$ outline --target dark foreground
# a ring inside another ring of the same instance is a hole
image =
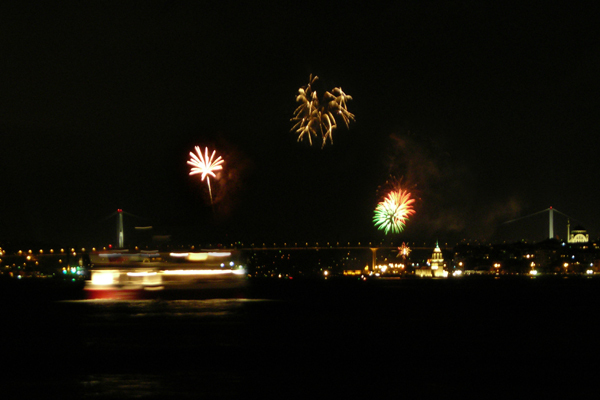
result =
[[[437,398],[441,397],[498,398],[587,397],[599,378],[600,343],[598,337],[600,279],[554,278],[427,280],[389,281],[251,282],[243,295],[204,296],[185,295],[149,301],[102,301],[62,300],[56,291],[4,288],[2,311],[2,395],[13,393],[18,398],[74,398],[115,399],[119,398],[168,399],[206,398],[213,399],[263,398]],[[74,300],[81,296],[73,288],[68,297]]]

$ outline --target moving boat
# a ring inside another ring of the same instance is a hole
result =
[[[90,270],[90,279],[85,282],[84,290],[87,299],[139,299],[186,296],[199,297],[207,296],[212,297],[238,297],[246,286],[247,272],[238,259],[239,255],[231,251],[169,252],[147,251],[131,253],[126,250],[105,251],[90,255],[92,266]]]

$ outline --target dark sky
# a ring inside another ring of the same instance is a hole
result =
[[[379,188],[392,173],[419,197],[416,214],[396,240],[453,241],[464,238],[493,240],[544,239],[547,235],[547,213],[506,225],[500,223],[554,206],[597,237],[600,233],[598,137],[600,132],[600,55],[598,17],[592,10],[569,5],[505,3],[489,6],[480,1],[430,2],[401,2],[389,7],[348,7],[338,1],[330,5],[306,2],[291,5],[251,2],[242,6],[220,2],[101,2],[22,3],[0,6],[0,191],[0,241],[22,240],[102,246],[115,241],[116,217],[109,217],[118,207],[138,217],[125,216],[127,239],[139,234],[132,227],[153,225],[152,234],[171,234],[174,241],[324,241],[369,240],[385,237],[371,225]],[[323,148],[297,142],[291,128],[297,90],[308,83],[309,74],[317,74],[322,88],[340,87],[354,99],[347,106],[357,121],[334,132],[334,143]],[[215,206],[211,208],[205,183],[188,176],[188,158],[195,145],[208,146],[226,159],[220,181],[214,182]],[[566,218],[558,215],[555,224],[558,236],[566,237]]]

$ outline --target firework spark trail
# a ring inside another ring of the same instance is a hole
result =
[[[331,144],[333,143],[332,134],[337,127],[335,116],[340,116],[348,129],[349,122],[355,120],[355,116],[347,110],[347,101],[353,98],[345,94],[341,88],[335,88],[330,92],[326,91],[323,96],[322,101],[319,101],[316,91],[313,91],[312,86],[319,77],[310,75],[309,80],[309,84],[304,88],[300,88],[295,101],[301,104],[294,110],[294,115],[291,121],[297,121],[292,130],[298,134],[298,141],[302,141],[305,135],[308,138],[309,144],[312,145],[312,136],[317,136],[317,131],[320,133],[322,141],[322,149],[325,145],[328,137]]]
[[[375,214],[373,221],[376,227],[380,230],[384,230],[385,234],[387,234],[391,231],[393,233],[399,233],[403,231],[409,216],[414,214],[415,212],[412,206],[416,199],[410,199],[411,195],[410,192],[399,189],[390,192],[377,206],[375,210]]]
[[[216,178],[214,171],[222,170],[224,161],[221,156],[220,156],[213,160],[213,159],[217,151],[213,151],[209,158],[208,152],[208,148],[205,148],[205,152],[203,156],[199,146],[195,146],[196,153],[190,152],[191,159],[186,163],[193,166],[189,174],[190,175],[201,174],[201,181],[206,179],[209,191],[209,195],[211,206],[213,203],[212,198],[212,194],[209,175]]]

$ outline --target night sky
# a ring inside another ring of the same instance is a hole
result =
[[[0,6],[0,192],[0,243],[25,239],[50,244],[105,245],[116,241],[116,209],[125,209],[126,239],[146,235],[171,235],[172,242],[245,241],[253,242],[379,240],[385,235],[372,226],[373,211],[389,175],[399,178],[419,199],[414,217],[394,240],[456,242],[462,239],[496,240],[543,240],[549,234],[547,213],[509,224],[501,223],[553,207],[572,217],[572,225],[583,225],[594,239],[600,235],[598,136],[600,132],[600,38],[593,10],[567,5],[503,3],[491,7],[480,1],[430,2],[398,2],[390,7],[346,7],[344,3],[298,2],[293,5],[264,3],[138,1],[99,2],[22,3]],[[347,104],[357,121],[334,131],[332,145],[310,147],[290,131],[298,88],[307,84],[310,74],[319,75],[319,89],[341,88],[354,99]],[[211,208],[205,183],[189,175],[188,158],[195,145],[210,147],[225,159],[223,174],[213,183],[215,206]],[[566,217],[556,215],[555,234],[566,238]],[[152,226],[150,233],[132,229],[136,226]]]

